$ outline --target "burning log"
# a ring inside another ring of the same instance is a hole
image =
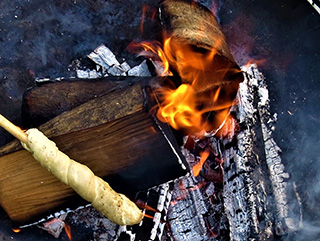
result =
[[[268,97],[268,92],[263,75],[259,72],[256,66],[243,67],[245,80],[241,85],[237,96],[238,104],[231,109],[239,124],[239,128],[236,132],[223,138],[211,137],[203,138],[196,144],[204,149],[209,146],[213,155],[222,160],[223,188],[217,179],[210,179],[205,173],[214,167],[205,164],[198,177],[187,176],[175,181],[170,192],[171,200],[167,213],[168,227],[167,231],[173,240],[203,240],[204,237],[217,240],[246,240],[255,239],[262,240],[275,238],[298,229],[300,224],[294,220],[300,220],[301,210],[293,209],[293,207],[299,207],[299,200],[289,200],[287,194],[296,192],[289,182],[289,177],[281,160],[280,151],[272,137],[272,132],[274,119],[271,115]],[[190,167],[194,165],[195,151],[191,153],[182,148]]]
[[[188,106],[192,107],[192,112],[199,112],[199,117],[194,116],[189,119],[200,119],[196,122],[187,125],[193,125],[193,130],[187,130],[186,133],[197,134],[202,131],[211,132],[217,132],[221,125],[225,120],[236,96],[239,84],[243,80],[243,76],[239,67],[230,52],[224,36],[216,19],[211,11],[198,3],[191,1],[169,0],[163,2],[161,10],[161,19],[163,24],[165,41],[164,39],[163,51],[171,71],[175,74],[180,77],[180,81],[175,81],[177,100],[184,98],[184,95]],[[166,114],[161,110],[158,116],[163,122],[167,118]],[[164,105],[170,106],[164,99]]]
[[[290,204],[286,196],[288,175],[285,171],[279,155],[279,149],[271,137],[272,121],[266,95],[267,91],[261,74],[252,66],[244,69],[246,82],[239,84],[243,79],[243,75],[230,53],[216,21],[212,14],[206,9],[193,2],[173,0],[165,2],[162,9],[162,19],[167,27],[166,32],[168,39],[164,44],[165,50],[173,72],[181,77],[181,82],[175,81],[175,88],[182,83],[191,86],[195,97],[202,97],[196,100],[195,109],[206,110],[207,104],[215,106],[210,112],[215,112],[213,119],[222,114],[216,123],[212,125],[207,129],[218,129],[230,120],[225,118],[231,109],[233,118],[232,126],[236,121],[239,125],[236,135],[225,134],[223,139],[215,137],[216,131],[197,139],[197,144],[203,152],[212,151],[207,155],[208,161],[198,158],[199,150],[193,150],[188,161],[191,168],[197,166],[196,161],[200,159],[204,164],[197,177],[188,175],[178,180],[139,193],[138,197],[147,205],[151,204],[155,208],[152,212],[153,219],[144,220],[138,227],[114,227],[118,232],[116,236],[121,240],[124,232],[129,233],[135,231],[131,236],[130,240],[161,240],[165,226],[163,222],[167,222],[165,233],[173,239],[178,240],[201,240],[205,239],[228,240],[235,240],[268,239],[294,229],[298,226],[293,222]],[[50,131],[60,133],[54,126],[61,121],[53,121],[45,127]],[[73,131],[78,132],[79,128],[71,129],[66,128],[60,134],[71,136]],[[239,86],[238,100],[239,106],[231,107]],[[74,124],[78,121],[66,115],[69,120]],[[94,120],[90,120],[95,123],[89,130],[95,130],[97,124]],[[191,77],[187,74],[191,69],[195,74]],[[204,60],[198,63],[192,61],[196,59]],[[193,76],[202,76],[195,81]],[[189,56],[197,57],[188,61]],[[135,111],[128,116],[136,116]],[[61,139],[61,143],[65,143],[66,139]],[[139,125],[136,131],[144,125]],[[80,111],[87,121],[85,114]],[[96,135],[100,130],[91,134]],[[137,117],[136,121],[143,121]]]
[[[143,103],[147,89],[140,84],[136,84],[122,90],[94,99],[56,117],[39,128],[57,144],[63,152],[72,158],[90,167],[97,175],[105,178],[115,190],[125,193],[132,197],[136,192],[175,178],[185,173],[182,155],[177,150],[175,142],[166,126],[160,127],[148,113]],[[72,189],[56,180],[53,176],[49,175],[38,165],[34,163],[29,155],[24,150],[19,150],[0,157],[1,164],[7,170],[1,169],[1,205],[15,222],[28,222],[50,211],[60,209],[66,206],[70,208],[80,204],[81,200],[77,199]],[[2,153],[9,153],[11,146],[3,148]]]
[[[161,19],[163,22],[166,39],[171,39],[164,46],[164,50],[167,54],[170,65],[178,72],[182,79],[182,82],[190,83],[197,82],[193,85],[198,91],[202,92],[218,84],[225,83],[230,83],[231,80],[239,82],[243,80],[240,69],[229,50],[227,43],[214,14],[208,9],[195,1],[183,0],[166,0],[163,4],[161,14]],[[235,93],[238,87],[235,86]]]

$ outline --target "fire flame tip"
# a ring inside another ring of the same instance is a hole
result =
[[[208,158],[210,154],[210,151],[208,150],[204,150],[206,151],[200,152],[200,161],[193,166],[192,168],[193,172],[193,174],[196,178],[200,173],[200,172],[205,162]]]
[[[13,228],[12,230],[14,233],[18,233],[21,232],[21,229],[17,228]]]
[[[68,224],[65,223],[64,228],[66,233],[69,240],[70,241],[72,241],[71,228]]]

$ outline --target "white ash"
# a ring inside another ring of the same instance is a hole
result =
[[[102,75],[102,74],[95,70],[86,69],[86,70],[77,69],[76,72],[78,78],[82,78],[91,79],[100,78],[105,76],[109,76],[106,74]]]
[[[142,61],[139,65],[132,67],[125,61],[120,64],[113,52],[109,48],[102,44],[103,45],[98,46],[94,51],[90,53],[87,57],[93,61],[96,65],[94,69],[91,69],[86,66],[82,64],[80,60],[74,60],[71,66],[75,69],[75,76],[68,78],[71,79],[75,78],[86,79],[93,79],[102,78],[108,76],[128,76],[147,77],[152,76],[147,65],[146,60]],[[37,78],[36,81],[37,83],[52,82],[62,81],[66,79],[63,77],[59,77],[54,79],[48,78]]]
[[[100,45],[100,46],[96,48],[93,52],[88,55],[88,59],[89,58],[99,66],[101,67],[100,75],[103,76],[111,75],[112,76],[151,76],[150,72],[147,66],[145,61],[144,61],[139,65],[132,68],[130,66],[126,61],[120,64],[116,57],[110,49],[104,45]],[[91,77],[79,76],[77,77],[82,78],[89,78]]]
[[[92,54],[95,53],[96,55],[96,56],[100,57],[105,64],[110,67],[116,65],[116,66],[118,65],[119,66],[120,64],[116,58],[116,57],[112,51],[109,48],[102,44],[103,45],[98,46],[91,55],[91,57],[90,57],[90,53],[88,57],[90,58],[92,57]]]
[[[202,240],[206,235],[206,224],[203,217],[208,211],[207,206],[204,199],[205,198],[201,192],[200,188],[196,186],[200,184],[192,175],[188,175],[180,180],[175,181],[174,190],[172,195],[172,199],[169,210],[168,215],[168,225],[170,226],[171,234],[175,240],[195,240]]]
[[[142,63],[137,66],[134,67],[128,71],[128,76],[137,76],[146,77],[151,76],[151,74],[149,70],[145,59]]]
[[[96,53],[94,52],[91,52],[88,56],[91,60],[97,64],[97,66],[101,66],[103,74],[104,73],[111,67]],[[96,69],[99,70],[99,68]]]
[[[125,61],[120,65],[120,69],[123,71],[121,72],[128,72],[131,68],[129,64]]]

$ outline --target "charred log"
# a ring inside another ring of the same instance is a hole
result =
[[[240,89],[238,94],[239,104],[236,110],[241,129],[237,136],[237,145],[229,145],[229,148],[225,148],[221,150],[221,154],[224,158],[224,203],[230,226],[230,236],[231,240],[263,240],[272,239],[279,235],[283,235],[288,232],[295,230],[299,225],[292,220],[298,220],[295,213],[290,212],[290,203],[287,197],[288,191],[292,192],[292,186],[288,185],[289,174],[285,172],[285,169],[280,156],[280,149],[276,144],[272,137],[272,133],[274,118],[271,116],[267,89],[263,75],[257,70],[256,66],[251,65],[250,67],[244,69],[245,73],[245,82],[240,84]],[[222,146],[226,147],[231,140],[221,141]]]

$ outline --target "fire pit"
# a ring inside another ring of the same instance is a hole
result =
[[[288,54],[290,48],[285,48],[281,57],[276,50],[285,44],[278,39],[292,39],[287,29],[292,19],[283,8],[293,9],[299,16],[312,12],[308,19],[308,26],[315,26],[317,14],[308,3],[304,4],[283,3],[283,7],[275,5],[267,6],[262,2],[257,5],[233,2],[241,7],[225,9],[228,2],[214,3],[203,2],[217,11],[232,52],[240,65],[246,64],[250,58],[257,58],[260,71],[265,70],[266,82],[256,67],[249,65],[243,69],[245,73],[245,80],[237,96],[245,104],[243,109],[235,107],[230,110],[238,121],[240,133],[237,138],[210,139],[210,154],[199,177],[195,178],[191,175],[142,191],[138,196],[146,215],[154,219],[144,219],[143,227],[150,231],[150,235],[140,234],[138,228],[117,227],[103,218],[90,207],[86,207],[78,211],[67,215],[65,223],[70,224],[74,240],[87,240],[93,237],[98,240],[124,240],[133,235],[142,239],[187,240],[198,234],[205,233],[208,238],[219,240],[246,240],[252,238],[276,239],[281,237],[293,240],[303,234],[315,240],[318,235],[316,228],[317,222],[310,213],[314,205],[311,198],[318,190],[311,188],[301,188],[305,185],[299,180],[300,174],[297,170],[306,167],[297,161],[289,162],[299,157],[310,160],[311,173],[316,165],[317,159],[308,148],[296,147],[306,136],[304,131],[294,132],[299,127],[292,128],[295,122],[304,126],[308,120],[307,130],[317,123],[318,111],[312,104],[317,102],[320,96],[313,92],[309,82],[299,90],[299,84],[283,86],[283,81],[289,81],[289,76],[295,79],[307,79],[311,84],[319,85],[315,80],[319,73],[309,63],[318,59],[317,55],[300,60],[295,54]],[[48,18],[48,26],[63,26],[61,30],[66,29],[67,34],[62,31],[54,43],[60,43],[60,38],[64,40],[63,47],[41,40],[53,32],[42,26],[36,30],[44,31],[37,46],[35,57],[41,62],[26,65],[14,60],[17,55],[15,51],[16,45],[2,49],[11,51],[12,59],[3,57],[8,67],[2,67],[4,78],[1,84],[3,100],[0,104],[4,114],[19,124],[18,112],[22,92],[34,83],[34,78],[43,79],[47,76],[53,80],[57,77],[71,77],[76,74],[97,74],[80,68],[85,66],[92,70],[96,67],[91,62],[86,62],[85,57],[103,42],[114,52],[119,60],[123,57],[132,66],[139,66],[143,59],[123,52],[143,26],[142,40],[147,33],[149,40],[158,39],[159,27],[151,20],[159,4],[148,2],[146,5],[135,3],[136,15],[131,14],[132,10],[125,4],[105,3],[75,2],[51,5],[50,10],[40,4],[39,11],[56,11],[54,15],[58,20]],[[16,30],[26,53],[29,41],[33,43],[31,18],[25,15],[31,3],[5,7],[15,9],[12,15],[2,15],[10,24],[10,17],[17,21]],[[4,238],[10,236],[17,240],[55,239],[36,227],[24,228],[17,235],[13,232],[8,217],[2,211],[1,228]],[[62,60],[69,55],[60,53],[66,48],[65,40],[70,40],[74,33],[73,26],[82,27],[89,36],[98,36],[99,44],[82,42],[68,47],[74,50],[67,61]],[[301,40],[295,38],[291,45],[300,46],[299,52],[303,56],[311,49],[317,53],[311,33],[319,35],[313,28],[305,29],[305,21],[299,21],[301,27],[296,27],[299,33],[304,32],[308,45],[299,45]],[[189,147],[195,144],[190,140],[183,140],[185,148],[181,150],[191,166],[196,166],[195,153],[189,153]],[[106,12],[107,30],[117,34],[112,37],[106,37],[99,32],[103,18],[101,12]],[[63,12],[70,13],[85,24],[68,24],[59,21],[64,19]],[[46,44],[55,49],[56,64],[46,54]],[[89,24],[79,15],[71,10],[75,8],[88,16],[93,21]],[[15,82],[13,78],[21,68],[30,70]],[[203,147],[208,147],[208,143],[200,142],[199,160],[204,162]],[[258,9],[262,6],[266,7],[245,17],[242,13],[251,8]],[[255,28],[266,19],[270,20],[266,26],[266,32]],[[1,130],[2,144],[7,143],[11,137]],[[275,14],[286,24],[283,28],[275,24],[279,20],[272,20]],[[312,131],[308,138],[317,144],[317,131]],[[56,218],[62,220],[66,217],[63,212],[56,214]],[[17,65],[16,71],[9,67],[10,60]],[[269,28],[276,29],[282,31],[269,35]],[[135,31],[126,31],[127,26],[136,26]],[[282,157],[278,155],[280,150],[274,141],[278,143],[283,151]],[[273,38],[273,36],[282,36],[283,32],[288,33],[285,38]],[[257,35],[268,37],[270,41],[261,40]],[[67,235],[63,232],[60,240],[68,240]],[[94,31],[86,29],[86,24],[94,27]],[[202,178],[212,180],[211,184],[203,182]],[[278,123],[272,123],[277,119],[272,113],[278,113]],[[277,127],[274,137],[270,135],[274,127]],[[288,89],[290,95],[279,95]],[[264,50],[259,46],[268,47],[271,52]],[[268,99],[268,88],[271,102],[271,111]],[[309,111],[302,121],[301,114]],[[140,15],[144,20],[150,17],[150,21],[140,21]],[[283,195],[286,188],[292,192]],[[3,31],[12,32],[7,26]],[[288,182],[278,178],[290,178]],[[19,33],[19,29],[23,31],[24,37]],[[43,15],[35,15],[34,20]],[[307,179],[311,184],[316,182],[312,180]],[[126,17],[129,13],[133,20]],[[266,163],[260,163],[265,157]],[[222,176],[217,170],[223,170]],[[14,38],[6,34],[6,38]],[[302,71],[304,63],[307,67]],[[268,9],[276,10],[271,13]],[[70,69],[63,67],[70,65]]]

